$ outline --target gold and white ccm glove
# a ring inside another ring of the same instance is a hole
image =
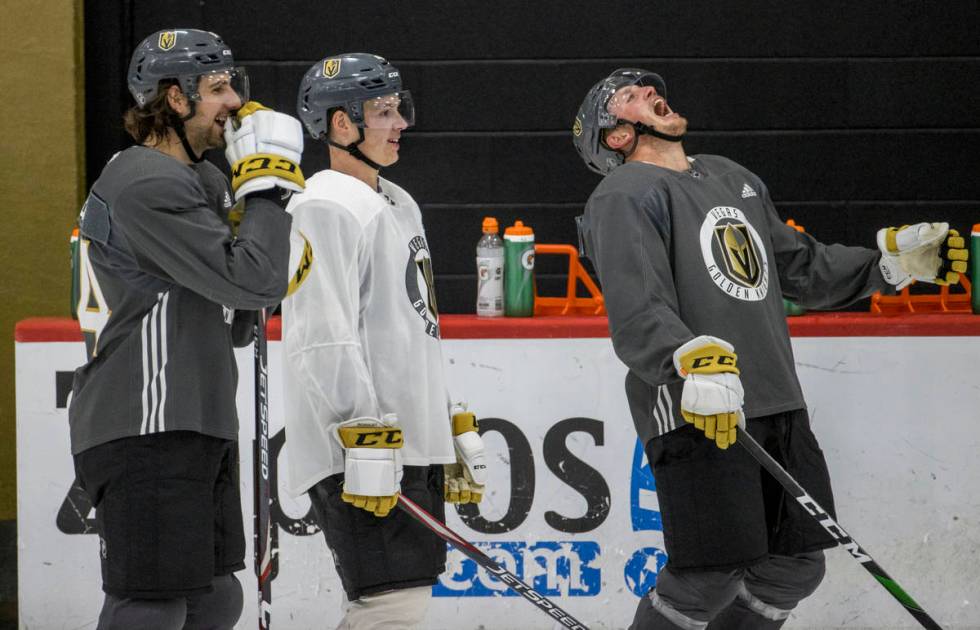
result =
[[[342,494],[343,501],[381,517],[385,516],[395,507],[400,491],[400,483],[403,473],[401,451],[404,441],[401,429],[394,414],[386,414],[381,420],[365,417],[345,421],[336,426],[334,434],[344,450],[345,460],[345,473]]]
[[[444,465],[444,495],[446,501],[455,504],[478,503],[482,500],[488,475],[483,441],[480,435],[475,414],[467,411],[465,404],[459,403],[451,408],[453,440],[458,463]]]
[[[725,449],[736,441],[736,428],[744,419],[742,410],[744,394],[737,366],[737,356],[731,343],[708,335],[702,335],[680,346],[673,354],[673,360],[676,371],[684,380],[680,405],[682,415],[686,421],[694,424],[697,429],[703,431],[708,439],[714,440],[718,448]]]
[[[237,202],[250,193],[280,187],[286,195],[304,190],[305,180],[299,166],[303,147],[303,137],[302,126],[296,118],[270,109],[255,101],[249,101],[225,122],[226,157],[232,168],[232,186]]]
[[[900,290],[915,280],[942,285],[956,284],[959,280],[959,274],[967,271],[968,251],[963,237],[955,230],[949,229],[948,223],[919,223],[914,225],[884,228],[877,233],[877,243],[882,254],[879,266],[884,279]]]

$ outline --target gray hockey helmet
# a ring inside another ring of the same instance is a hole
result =
[[[630,85],[653,86],[662,97],[666,98],[666,90],[664,80],[657,74],[645,70],[633,68],[620,68],[595,84],[587,94],[580,107],[573,125],[573,142],[579,154],[590,170],[605,175],[624,162],[623,154],[608,147],[604,142],[603,135],[604,130],[614,128],[624,122],[608,111],[609,100],[620,88]]]
[[[377,55],[365,53],[345,53],[328,57],[317,62],[305,73],[299,88],[297,100],[298,116],[314,139],[324,138],[329,126],[328,110],[339,107],[343,108],[354,123],[361,128],[366,127],[364,103],[368,101],[385,102],[410,126],[414,124],[414,109],[410,92],[402,89],[401,73],[385,59]]]
[[[139,106],[143,106],[157,96],[160,81],[164,79],[176,79],[184,93],[191,100],[199,100],[198,81],[203,74],[228,73],[230,83],[244,103],[248,101],[248,79],[244,68],[236,67],[231,50],[217,34],[197,29],[172,29],[157,32],[144,39],[134,52],[131,58],[127,79],[129,89]]]

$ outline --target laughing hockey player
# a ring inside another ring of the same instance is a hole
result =
[[[824,576],[823,550],[835,544],[825,531],[761,473],[758,465],[740,448],[728,448],[737,438],[736,423],[743,413],[749,433],[807,489],[820,505],[834,513],[828,469],[811,429],[794,363],[782,302],[783,295],[810,309],[840,308],[875,291],[904,286],[913,278],[938,283],[954,282],[966,266],[962,239],[945,224],[923,224],[879,231],[879,250],[823,244],[785,225],[777,215],[765,184],[755,175],[727,158],[711,155],[687,156],[681,143],[688,121],[668,106],[662,77],[640,69],[619,69],[597,83],[586,96],[573,125],[574,145],[589,168],[606,176],[590,197],[580,224],[583,245],[602,282],[615,352],[629,368],[626,387],[630,410],[656,479],[669,559],[654,590],[640,600],[631,628],[639,630],[764,630],[780,628],[797,604],[814,591]]]
[[[114,156],[93,186],[80,219],[82,246],[80,319],[90,360],[75,373],[69,416],[76,474],[96,509],[105,596],[98,629],[232,629],[242,610],[242,591],[233,573],[244,567],[244,539],[238,473],[237,373],[232,342],[245,346],[251,339],[250,318],[235,311],[276,305],[286,290],[291,217],[284,211],[285,197],[304,186],[298,165],[302,148],[302,127],[296,119],[249,102],[244,70],[235,66],[230,48],[215,34],[192,29],[161,31],[144,40],[133,54],[127,82],[137,104],[126,114],[126,128],[137,143]],[[227,147],[228,160],[240,174],[231,182],[210,163],[201,160],[204,150]],[[236,238],[227,219],[233,196],[244,206]]]
[[[308,494],[332,554],[348,601],[340,628],[418,628],[428,608],[431,587],[445,567],[445,544],[394,506],[400,491],[442,520],[445,500],[457,503],[479,502],[486,478],[483,447],[474,415],[461,406],[450,405],[444,378],[429,251],[418,205],[403,189],[378,175],[380,170],[397,162],[402,132],[414,122],[411,94],[402,88],[400,73],[385,60],[372,54],[354,53],[328,57],[310,68],[299,87],[298,112],[310,135],[329,151],[330,168],[311,176],[305,194],[295,196],[288,205],[296,227],[322,255],[302,289],[283,303],[286,399],[285,418],[291,492]]]

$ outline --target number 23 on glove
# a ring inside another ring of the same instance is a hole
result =
[[[676,371],[684,380],[680,407],[684,419],[703,432],[708,439],[714,440],[718,448],[725,449],[736,441],[736,428],[743,417],[744,394],[737,366],[737,356],[731,343],[708,335],[702,335],[680,346],[673,354],[673,360]]]

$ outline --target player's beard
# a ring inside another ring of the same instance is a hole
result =
[[[189,142],[195,149],[199,155],[206,151],[213,149],[223,149],[227,146],[223,135],[224,129],[215,122],[213,117],[207,124],[198,123],[192,119],[185,123],[185,131]]]
[[[680,136],[686,133],[688,126],[688,122],[686,118],[678,114],[676,118],[669,119],[662,127],[663,132],[671,135]]]

